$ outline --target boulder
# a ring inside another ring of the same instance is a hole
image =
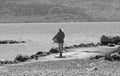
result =
[[[15,62],[11,61],[5,60],[0,60],[0,64],[13,64]]]
[[[11,61],[7,61],[7,64],[13,64],[15,62]]]
[[[32,55],[31,54],[30,59],[33,59],[38,60],[38,57],[40,56],[36,55]]]
[[[59,53],[59,50],[53,48],[51,49],[50,49],[49,53]]]
[[[0,59],[0,64],[7,64],[7,60],[5,59]]]
[[[0,44],[8,44],[9,42],[5,40],[1,41],[0,40]]]
[[[78,45],[73,45],[74,48],[78,48],[80,46]]]
[[[31,55],[29,59],[33,59],[38,60],[38,58],[42,56],[46,56],[50,54],[49,52],[45,52],[39,51],[41,52],[37,52],[35,55]]]
[[[120,45],[117,49],[117,51],[120,55]]]
[[[81,47],[85,47],[96,46],[92,43],[84,44],[82,42],[81,44],[77,46]]]
[[[101,46],[101,43],[99,42],[94,46]]]
[[[108,46],[113,47],[116,45],[112,43],[108,43]]]
[[[120,45],[120,42],[117,44]]]
[[[120,54],[116,52],[116,53],[111,54],[112,59],[115,60],[120,60]]]
[[[44,52],[40,51],[35,54],[36,55],[40,55]]]
[[[108,37],[104,35],[101,37],[101,41],[102,45],[108,45],[108,43],[113,43],[113,41],[111,37]]]
[[[96,45],[92,43],[87,43],[89,44],[84,44],[84,47],[92,47]]]
[[[99,59],[104,56],[101,55],[97,55],[96,54],[95,59]]]
[[[70,46],[68,47],[69,49],[74,48],[74,46]]]
[[[100,42],[101,40],[102,45],[108,45],[109,43],[118,44],[120,41],[120,37],[118,36],[110,37],[112,36],[106,36],[104,35],[102,36]]]
[[[92,47],[97,46],[93,43],[89,43],[88,45]]]
[[[105,60],[112,61],[113,61],[112,56],[111,58],[110,54],[106,54],[108,55],[105,55]]]
[[[120,41],[120,37],[118,36],[116,36],[112,38],[115,44],[118,44]]]
[[[24,56],[20,54],[18,55],[17,55],[14,61],[15,62],[24,62],[28,60],[29,60],[29,56],[25,55]]]
[[[92,60],[93,59],[99,59],[105,57],[102,55],[97,55],[94,57],[89,58]]]
[[[105,55],[105,59],[109,61],[111,61],[120,60],[120,55],[117,51],[115,52],[114,52],[110,54]]]
[[[64,47],[64,49],[69,49],[71,47],[66,47],[68,46]]]
[[[46,56],[50,54],[49,52],[37,52],[35,55],[39,57],[40,56]]]
[[[44,52],[39,56],[46,56],[50,54],[49,52]]]
[[[36,55],[32,55],[31,54],[30,59],[35,59]]]

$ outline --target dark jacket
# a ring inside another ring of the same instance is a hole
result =
[[[64,32],[60,31],[53,37],[53,39],[51,40],[57,39],[57,43],[64,43],[64,40],[65,36]]]

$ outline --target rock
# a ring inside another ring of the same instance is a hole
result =
[[[97,55],[96,54],[95,59],[98,59],[104,56],[101,55]]]
[[[9,61],[4,59],[1,59],[0,62],[0,64],[13,64],[14,62],[13,61]]]
[[[120,41],[120,37],[118,36],[116,36],[112,38],[115,44],[118,44]]]
[[[49,52],[45,52],[39,51],[41,52],[37,52],[35,55],[39,57],[40,56],[46,56],[50,54]]]
[[[96,66],[96,64],[92,62],[90,63],[90,67]]]
[[[38,60],[38,58],[42,56],[46,56],[50,54],[49,52],[45,52],[39,51],[41,52],[37,52],[35,55],[31,55],[29,59],[33,59]]]
[[[101,43],[104,45],[108,45],[108,43],[114,43],[111,37],[108,37],[104,35],[101,37]]]
[[[36,55],[32,55],[31,54],[30,59],[35,59],[36,57]]]
[[[65,48],[64,46],[64,49],[68,49],[70,48],[66,46]]]
[[[110,37],[112,36],[107,36],[103,35],[101,38],[101,40],[100,40],[103,45],[108,45],[110,43],[118,44],[120,41],[120,37],[118,36]]]
[[[111,58],[110,54],[106,54],[108,55],[105,55],[105,60],[112,61],[113,61],[112,56]]]
[[[21,43],[25,43],[25,41],[21,41],[9,40],[2,40],[4,41],[0,41],[0,44],[14,44]]]
[[[99,69],[95,67],[94,66],[93,70],[96,71]]]
[[[13,64],[15,62],[11,61],[8,61],[7,64]]]
[[[93,59],[99,59],[103,57],[105,57],[101,55],[97,55],[94,57],[89,58],[92,60]]]
[[[30,59],[33,59],[38,60],[38,57],[40,56],[36,55],[32,55],[31,54]]]
[[[58,53],[60,52],[56,49],[52,49],[54,48],[50,49],[49,53]]]
[[[29,56],[25,55],[24,56],[20,54],[18,55],[17,55],[14,61],[15,62],[24,62],[28,60],[29,58]]]
[[[116,51],[116,52],[120,54],[120,46],[119,46]]]
[[[8,44],[9,42],[5,40],[1,41],[0,40],[0,44]]]
[[[95,45],[97,46],[101,46],[101,43],[99,42]]]
[[[120,45],[120,42],[117,44]]]
[[[35,54],[36,55],[40,55],[44,52],[40,51]]]
[[[97,67],[94,67],[90,68],[86,68],[87,71],[98,71],[98,68]]]
[[[89,46],[97,46],[93,43],[89,43]]]
[[[112,59],[115,60],[120,60],[120,54],[116,52],[116,53],[111,54]]]
[[[7,60],[5,59],[0,59],[0,64],[6,64],[7,62]]]
[[[38,56],[35,56],[35,60],[38,60]]]
[[[74,46],[69,46],[69,49],[74,48]]]
[[[78,48],[80,46],[76,45],[73,45],[74,48]]]
[[[43,53],[38,56],[46,56],[50,54],[49,52],[43,52]]]
[[[84,44],[82,43],[78,46],[80,47],[84,47]]]
[[[97,46],[93,43],[91,43],[85,44],[81,43],[79,46],[80,47],[88,47]]]
[[[108,43],[108,46],[113,47],[116,45],[113,43]]]
[[[27,43],[25,41],[21,41],[20,43]]]
[[[106,60],[111,61],[120,60],[120,54],[117,52],[113,52],[113,53],[106,55],[105,58]]]

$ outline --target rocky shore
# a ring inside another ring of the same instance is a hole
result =
[[[108,41],[102,39],[102,41],[104,41],[108,44],[102,44],[102,42],[98,42],[97,44],[91,43],[83,44],[85,43],[78,44],[80,45],[66,46],[64,48],[64,53],[70,52],[66,50],[77,48],[83,48],[96,47],[96,48],[100,46],[101,48],[102,46],[115,47],[117,44],[119,47],[117,49],[112,51],[111,53],[103,55],[96,55],[88,58],[82,59],[68,59],[64,58],[67,60],[56,60],[40,61],[41,58],[44,57],[51,55],[51,56],[55,54],[59,53],[58,48],[51,48],[48,52],[38,51],[38,52],[34,54],[29,56],[27,55],[20,55],[22,54],[17,55],[13,61],[11,61],[4,59],[2,60],[1,58],[0,62],[1,66],[0,67],[0,76],[118,76],[120,75],[119,70],[120,62],[119,64],[120,58],[120,48],[119,43],[115,44],[114,43],[112,39],[111,37],[112,43],[110,40]]]
[[[14,61],[10,61],[5,59],[1,59],[0,62],[1,65],[8,64],[15,64],[23,62],[25,62],[33,60],[37,60],[41,57],[44,57],[50,55],[50,54],[59,53],[58,48],[58,47],[54,48],[51,48],[49,51],[49,52],[38,51],[36,54],[30,55],[32,56],[18,54],[15,58]],[[83,43],[79,45],[68,46],[64,47],[64,49],[65,51],[63,52],[69,52],[65,50],[75,48],[88,47],[95,47],[100,45],[100,43],[96,44],[96,45],[92,43],[84,44]]]
[[[58,47],[54,48],[52,48],[47,52],[39,51],[35,54],[31,55],[32,56],[18,54],[15,58],[14,61],[9,61],[5,59],[1,59],[0,62],[1,65],[8,64],[14,64],[18,63],[25,62],[33,60],[37,60],[41,57],[44,57],[50,55],[50,54],[59,53]],[[70,52],[66,50],[68,49],[79,48],[91,47],[104,46],[114,47],[115,45],[119,45],[120,41],[120,37],[119,36],[111,37],[108,36],[108,37],[104,35],[101,37],[101,41],[96,44],[92,43],[88,43],[86,44],[82,43],[78,45],[69,46],[65,46],[64,49],[63,53],[64,52]],[[112,50],[114,51],[110,53],[105,55],[99,55],[101,56],[96,55],[95,57],[92,57],[98,59],[102,57],[107,60],[111,61],[116,60],[120,60],[120,47],[118,47],[117,50]],[[3,41],[3,44],[5,42],[14,43],[18,43],[18,41],[12,41],[14,40],[10,41]],[[25,43],[24,41],[19,41],[20,44],[20,42]]]
[[[32,60],[37,60],[42,57],[49,56],[50,55],[59,53],[59,51],[57,47],[56,48],[52,48],[48,51],[50,52],[46,52],[40,51],[34,54],[29,56],[27,55],[23,55],[19,54],[15,57],[14,61],[10,61],[5,59],[1,59],[0,62],[1,65],[10,64],[16,64],[24,62],[30,62]],[[103,58],[105,60],[112,61],[116,60],[120,60],[120,56],[119,51],[120,51],[120,47],[118,47],[117,50],[112,50],[114,51],[110,53],[105,55],[97,55],[91,58],[92,59],[96,59]],[[71,49],[78,48],[87,48],[94,47],[103,46],[103,45],[99,43],[95,44],[92,43],[84,44],[83,43],[79,45],[68,46],[64,47],[64,49],[63,53],[65,53],[70,52],[67,50]],[[111,46],[109,47],[113,47],[115,46]]]

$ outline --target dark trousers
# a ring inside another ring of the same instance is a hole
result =
[[[60,55],[58,56],[62,57],[63,47],[63,43],[58,43],[59,47],[59,48]]]

